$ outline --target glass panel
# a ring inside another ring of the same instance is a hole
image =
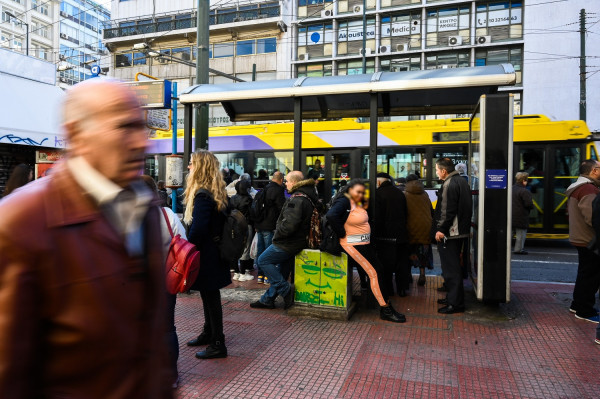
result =
[[[273,153],[255,153],[254,185],[257,188],[263,188],[268,183],[271,176],[277,171],[281,172],[285,175],[290,172],[293,166],[293,152],[275,152]]]
[[[433,150],[432,159],[432,165],[435,165],[436,161],[440,158],[450,158],[456,166],[459,163],[468,164],[468,147],[463,145],[459,146],[454,146],[450,145],[443,148],[437,148]],[[441,188],[441,182],[437,178],[434,171],[432,174],[432,182],[425,186],[436,188]]]
[[[272,53],[276,52],[276,38],[266,38],[264,39],[258,39],[257,42],[257,53]]]
[[[325,193],[325,157],[324,153],[308,153],[305,158],[307,171],[306,174],[307,178],[312,178],[318,180],[317,187],[318,195],[319,199],[325,201],[326,196]],[[327,202],[329,199],[327,197]]]
[[[236,55],[239,56],[250,55],[255,53],[255,40],[248,40],[244,41],[238,41],[236,44]]]
[[[575,147],[564,147],[555,149],[555,163],[554,190],[554,204],[553,227],[560,229],[568,229],[567,202],[568,198],[565,193],[568,186],[577,180],[579,173],[579,166],[582,161],[579,146]]]
[[[544,206],[544,184],[545,184],[543,168],[545,164],[545,153],[544,148],[539,148],[529,148],[519,150],[519,171],[526,171],[529,175],[529,181],[528,188],[531,192],[533,197],[534,208],[530,213],[530,219],[529,228],[543,228]]]
[[[132,65],[132,54],[130,53],[127,53],[123,54],[117,54],[115,57],[115,63],[117,68],[124,67],[128,67]]]
[[[398,183],[396,179],[405,178],[410,174],[414,174],[423,180],[426,175],[426,162],[425,149],[421,148],[414,151],[407,149],[398,149],[394,150],[390,149],[381,149],[378,151],[377,164],[377,171],[388,173]],[[363,178],[368,178],[368,174],[367,176],[363,176]]]
[[[171,55],[175,58],[177,58],[186,61],[190,61],[191,56],[190,47],[185,47],[181,48],[171,49]]]
[[[233,42],[230,42],[226,43],[220,43],[214,44],[214,50],[213,54],[214,58],[231,57],[234,55],[234,49]]]
[[[350,154],[346,153],[341,154],[331,154],[331,164],[332,186],[330,196],[327,200],[328,201],[338,192],[340,188],[346,185],[348,181],[353,177],[350,174]]]
[[[248,169],[248,153],[222,153],[220,154],[215,154],[220,163],[221,170],[226,168],[229,170],[229,174],[232,180],[236,179]]]

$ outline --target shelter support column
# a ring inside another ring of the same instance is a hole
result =
[[[378,130],[378,93],[371,93],[370,98],[370,132],[369,155],[369,184],[370,206],[375,206],[376,187],[377,163]]]
[[[294,138],[293,161],[293,170],[301,170],[302,141],[302,97],[296,97],[294,100]]]
[[[193,104],[186,104],[184,110],[184,170],[189,163],[191,155],[192,150],[192,132],[193,108]]]

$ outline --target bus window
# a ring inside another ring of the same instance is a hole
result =
[[[565,192],[569,185],[573,183],[578,178],[579,172],[579,168],[581,161],[580,146],[575,147],[560,147],[555,149],[555,170],[553,183],[554,185],[554,198],[553,227],[560,229],[568,229],[567,201],[568,199]]]
[[[317,181],[317,190],[319,199],[327,202],[330,198],[326,198],[325,189],[325,170],[326,164],[325,157],[325,153],[321,152],[317,153],[307,153],[305,157],[305,164],[307,169],[305,173],[306,178],[311,178]]]
[[[544,211],[545,175],[543,170],[545,163],[545,152],[543,147],[537,148],[525,148],[519,150],[519,171],[523,171],[529,173],[529,179],[528,188],[531,192],[533,197],[534,209],[530,212],[529,221],[530,219],[529,228],[544,228]]]
[[[254,182],[254,186],[257,188],[262,188],[268,184],[268,181],[275,171],[281,172],[285,175],[290,171],[293,166],[293,152],[285,152],[263,153],[257,152],[255,155]]]
[[[240,175],[244,173],[248,170],[248,157],[247,153],[221,153],[215,155],[219,161],[221,169],[228,168],[231,177],[236,177],[233,175]]]
[[[379,149],[377,159],[377,172],[382,172],[387,173],[395,180],[399,178],[405,178],[410,174],[415,174],[421,179],[425,179],[427,174],[426,167],[426,158],[425,149],[421,148],[417,149],[414,152],[405,150],[401,149]],[[368,164],[369,157],[366,153],[363,157],[363,178],[368,180],[368,173],[369,169]]]
[[[331,174],[332,178],[331,185],[331,197],[335,196],[335,195],[339,190],[342,187],[352,178],[350,166],[351,164],[350,154],[346,153],[332,153],[331,156]]]
[[[453,161],[454,165],[461,163],[467,166],[468,162],[468,146],[464,145],[459,146],[449,146],[433,150],[432,159],[432,164],[435,165],[436,161],[441,158],[449,158]],[[438,179],[435,173],[435,167],[432,172],[432,183],[426,186],[436,188],[441,188],[441,183]]]

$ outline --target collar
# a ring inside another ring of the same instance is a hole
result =
[[[89,195],[100,205],[113,201],[116,197],[123,189],[105,177],[90,165],[82,156],[78,157],[67,159],[67,167],[78,184],[83,188],[85,193]]]

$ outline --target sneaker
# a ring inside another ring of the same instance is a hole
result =
[[[230,273],[235,273],[235,269],[230,269]]]
[[[264,278],[263,283],[266,285],[270,285],[270,284],[267,277],[265,275]]]
[[[239,281],[240,281],[240,276],[242,276],[238,273],[234,273],[234,276],[233,274],[232,280]]]
[[[273,309],[275,308],[274,304],[265,304],[263,303],[259,300],[256,301],[249,304],[251,308],[260,309]]]
[[[589,322],[598,324],[600,321],[600,316],[597,315],[593,316],[585,317],[575,314],[575,318],[582,320],[584,320]]]
[[[600,345],[600,338],[596,338],[595,341],[596,344]]]
[[[570,312],[574,314],[578,311],[577,310],[571,307],[569,308],[569,312]],[[596,313],[600,313],[599,309],[598,309],[594,307],[593,309]]]
[[[257,278],[257,282],[259,283],[263,283],[264,281],[264,276],[259,275]]]
[[[240,274],[239,281],[250,281],[254,279],[254,276],[249,272],[244,273],[246,274]]]

